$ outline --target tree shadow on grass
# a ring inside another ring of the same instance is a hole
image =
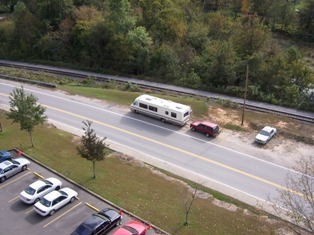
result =
[[[177,226],[173,229],[171,233],[174,234],[181,234],[181,231],[186,228],[188,228],[189,225],[185,225],[182,221],[182,223],[177,224]]]
[[[97,181],[95,180],[98,178],[95,178],[92,176],[88,178],[83,182],[87,183],[93,180]]]

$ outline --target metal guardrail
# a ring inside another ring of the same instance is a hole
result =
[[[0,74],[0,78],[1,78],[9,80],[13,80],[15,81],[29,83],[39,85],[51,88],[54,88],[58,87],[54,84],[38,81],[22,78],[11,76]]]

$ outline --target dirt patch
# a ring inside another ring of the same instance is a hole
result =
[[[245,113],[244,125],[241,127],[241,119],[242,111],[238,108],[213,107],[209,107],[208,112],[209,115],[201,118],[204,120],[209,120],[218,124],[221,126],[222,132],[215,138],[214,142],[218,142],[221,145],[250,155],[280,165],[290,168],[295,166],[298,161],[303,158],[307,158],[313,156],[314,132],[314,125],[309,123],[302,122],[272,114],[266,114],[247,110]],[[265,145],[261,145],[254,142],[256,134],[266,125],[272,126],[277,128],[278,134]]]
[[[226,210],[234,212],[237,211],[238,207],[232,204],[228,203],[215,199],[211,202],[215,205],[222,208],[226,209]]]
[[[47,122],[45,122],[44,125],[48,128],[57,128],[54,124]]]
[[[288,124],[287,122],[280,121],[277,123],[277,127],[278,126],[282,128],[287,128]]]
[[[77,136],[74,136],[71,141],[73,143],[77,145],[81,142],[81,137]]]

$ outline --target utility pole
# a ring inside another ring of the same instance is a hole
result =
[[[243,127],[244,119],[245,107],[246,103],[247,89],[248,84],[248,80],[249,66],[247,61],[246,71],[246,75],[245,86],[244,99],[242,113],[242,119],[241,124]]]

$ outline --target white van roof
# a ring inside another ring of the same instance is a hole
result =
[[[190,106],[174,102],[170,100],[167,100],[152,96],[144,94],[135,99],[138,101],[145,101],[153,105],[160,106],[174,110],[176,110],[180,112],[184,112],[191,109]]]

